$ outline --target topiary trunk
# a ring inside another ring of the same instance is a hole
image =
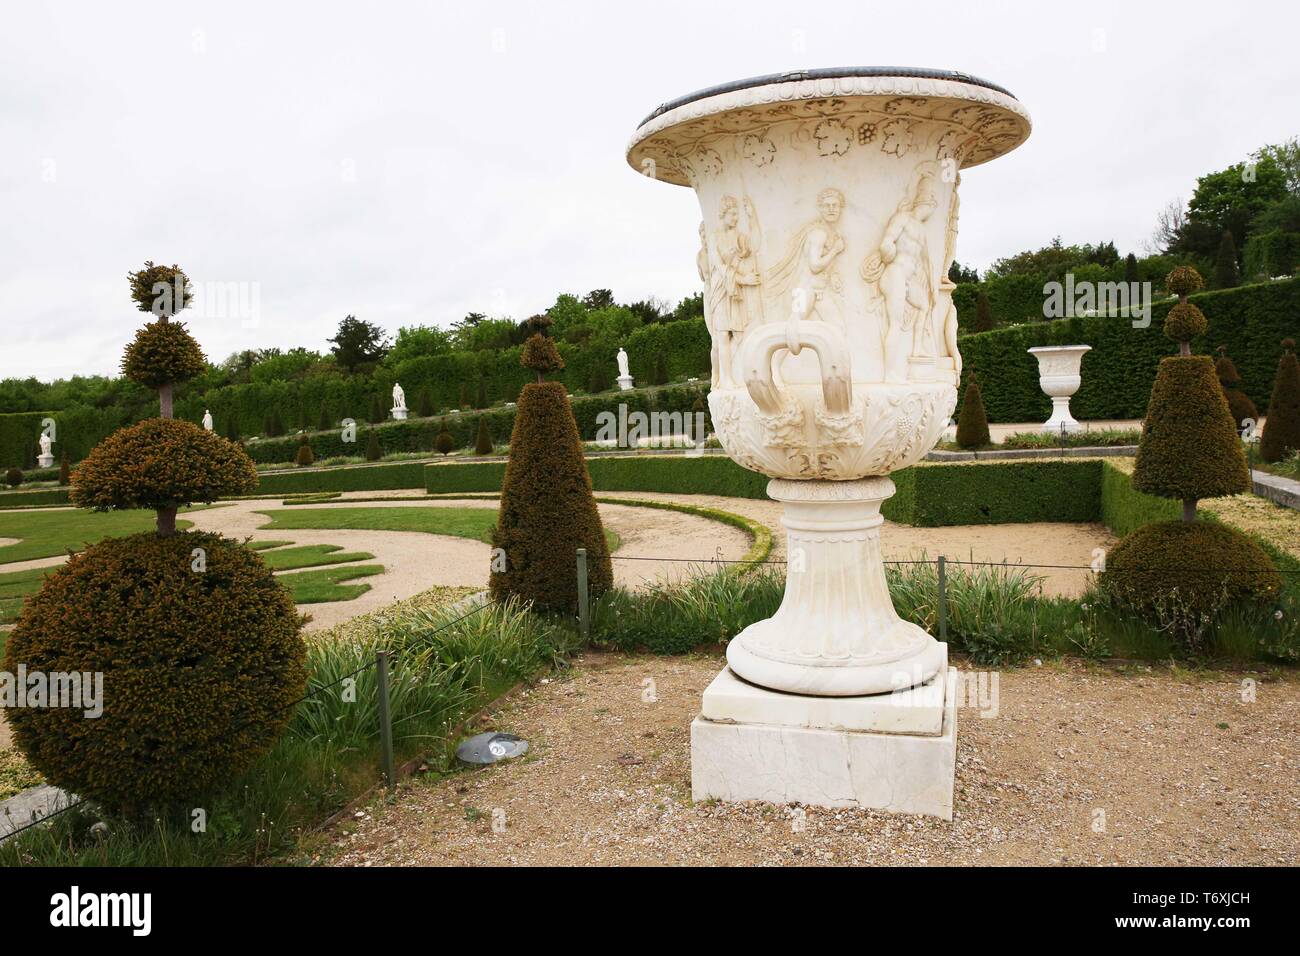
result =
[[[1288,339],[1283,342],[1285,350],[1280,360],[1274,383],[1260,445],[1260,456],[1267,462],[1278,462],[1300,449],[1300,365],[1294,352],[1294,340]]]
[[[516,596],[531,602],[538,609],[572,614],[577,610],[576,549],[586,548],[589,591],[594,598],[613,586],[612,564],[594,497],[579,435],[564,385],[556,381],[527,384],[520,394],[493,543],[505,552],[506,570],[492,570],[489,587],[495,600]]]

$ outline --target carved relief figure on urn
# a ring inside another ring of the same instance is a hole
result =
[[[845,239],[837,229],[845,204],[845,194],[837,188],[829,187],[821,191],[816,198],[818,216],[804,225],[792,238],[786,255],[771,271],[768,277],[776,294],[791,293],[791,317],[802,320],[818,319],[844,329],[843,311],[841,301],[842,281],[835,268],[836,259],[845,250]]]
[[[761,241],[761,229],[755,209],[748,197],[743,199],[746,228],[741,228],[741,204],[734,196],[724,195],[721,201],[719,214],[720,226],[713,235],[707,273],[708,305],[712,321],[713,347],[718,358],[717,378],[721,385],[736,385],[732,370],[736,351],[747,327],[762,322],[761,278],[756,255]]]

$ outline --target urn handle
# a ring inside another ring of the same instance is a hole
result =
[[[828,413],[841,416],[849,411],[852,398],[851,359],[845,338],[838,328],[822,321],[793,319],[786,322],[763,325],[748,332],[742,350],[742,363],[744,383],[751,398],[762,412],[769,415],[779,414],[786,405],[785,396],[773,377],[773,358],[780,349],[797,356],[805,346],[814,351],[819,360],[823,400]]]

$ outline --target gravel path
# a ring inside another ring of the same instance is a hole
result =
[[[1002,672],[997,717],[965,709],[959,716],[955,821],[847,810],[807,809],[802,830],[792,808],[757,804],[691,804],[689,797],[689,721],[698,713],[700,693],[721,667],[720,656],[664,657],[587,653],[569,672],[514,693],[485,727],[498,727],[529,738],[533,750],[520,761],[436,780],[418,778],[402,786],[392,806],[379,803],[335,831],[317,848],[317,861],[342,865],[816,864],[1295,865],[1300,857],[1300,676],[1265,682],[1260,675],[1204,674],[1144,668],[1119,671],[1066,662]],[[1242,702],[1242,676],[1258,679],[1255,703]],[[655,703],[642,702],[646,678],[654,681]]]

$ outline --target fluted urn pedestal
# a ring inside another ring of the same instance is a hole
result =
[[[728,644],[728,667],[705,693],[701,714],[691,727],[694,796],[869,806],[950,816],[955,723],[944,647],[919,626],[899,618],[890,599],[880,550],[881,504],[895,491],[888,474],[918,462],[936,444],[955,406],[961,366],[949,270],[956,250],[959,171],[999,156],[1023,142],[1031,129],[1026,112],[1006,90],[964,74],[922,69],[852,68],[774,75],[726,84],[665,103],[641,123],[628,150],[629,163],[648,177],[694,188],[703,212],[696,255],[712,349],[710,408],[716,435],[735,462],[771,477],[769,495],[784,504],[788,564],[784,600],[776,614],[745,629]]]

